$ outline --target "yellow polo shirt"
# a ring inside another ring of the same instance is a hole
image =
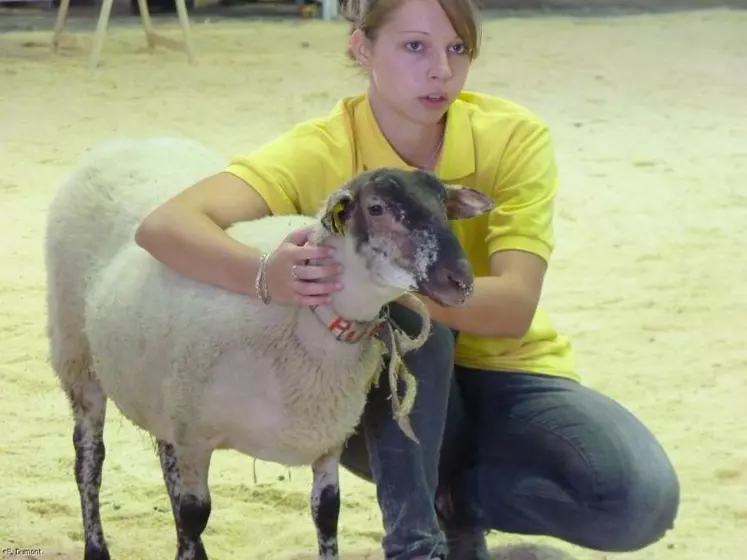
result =
[[[502,98],[464,91],[449,109],[443,155],[436,174],[445,182],[479,189],[493,198],[497,205],[491,213],[476,218],[452,222],[452,229],[461,243],[478,277],[489,275],[489,257],[495,251],[515,249],[531,252],[548,261],[554,247],[553,200],[559,184],[551,138],[545,123],[526,109]],[[273,214],[315,214],[329,195],[363,171],[384,166],[411,169],[392,148],[377,125],[366,95],[342,98],[329,115],[302,123],[252,153],[234,157],[226,170],[243,179],[264,198]],[[456,363],[464,367],[502,371],[520,371],[577,378],[570,340],[555,330],[546,312],[539,308],[528,332],[522,339],[496,339],[460,333],[456,349]]]

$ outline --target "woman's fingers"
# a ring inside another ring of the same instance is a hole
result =
[[[335,252],[333,248],[314,245],[303,245],[308,239],[308,227],[289,234],[274,256],[273,274],[271,281],[277,283],[275,287],[279,300],[288,302],[288,297],[297,304],[307,306],[328,305],[331,301],[331,295],[342,288],[338,278],[343,266],[333,260]]]
[[[301,281],[293,281],[292,288],[296,294],[304,296],[327,296],[332,294],[340,289],[340,284],[333,282]]]
[[[326,265],[294,265],[292,268],[292,276],[297,280],[311,281],[316,280],[333,280],[338,277],[342,269],[341,265],[335,263],[331,263]]]
[[[316,260],[329,259],[334,256],[335,252],[333,248],[323,246],[307,245],[300,247],[295,247],[293,250],[293,258],[295,262],[300,263],[309,260]]]
[[[307,226],[291,232],[291,233],[286,236],[285,241],[294,245],[301,246],[307,242],[310,234],[313,228],[312,226]]]

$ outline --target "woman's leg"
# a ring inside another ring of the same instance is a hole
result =
[[[539,375],[483,371],[455,368],[467,408],[475,413],[477,445],[473,460],[445,484],[455,521],[505,532],[552,536],[586,548],[614,552],[638,550],[658,541],[673,525],[679,506],[679,483],[673,467],[663,449],[649,430],[633,415],[617,403],[595,391],[569,380]]]
[[[406,355],[404,361],[418,382],[416,400],[410,417],[413,430],[421,444],[417,444],[408,439],[394,419],[386,374],[381,376],[379,387],[372,390],[358,432],[350,438],[341,458],[344,467],[363,478],[376,481],[378,501],[382,512],[385,529],[383,545],[387,560],[408,560],[420,557],[440,558],[445,556],[445,542],[435,513],[434,500],[438,476],[438,468],[454,361],[454,340],[452,332],[441,324],[433,323],[431,335],[422,348]],[[421,323],[419,316],[403,306],[393,304],[390,314],[399,327],[411,336],[419,332]]]

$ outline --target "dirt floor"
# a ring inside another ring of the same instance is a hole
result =
[[[739,560],[747,557],[747,434],[744,417],[746,389],[747,261],[743,258],[747,225],[746,12],[716,10],[605,19],[600,17],[502,18],[486,22],[484,50],[468,86],[509,97],[538,111],[554,129],[563,179],[557,214],[559,243],[543,300],[560,327],[574,337],[584,381],[620,400],[650,426],[669,451],[681,477],[683,500],[676,528],[659,544],[635,553],[616,555],[580,550],[549,539],[543,540],[584,560]],[[82,558],[82,530],[73,469],[72,427],[65,398],[58,388],[47,361],[42,244],[45,211],[53,191],[88,145],[118,135],[186,135],[230,154],[254,148],[300,120],[327,112],[339,96],[358,91],[364,84],[347,65],[343,53],[347,30],[342,23],[236,20],[215,22],[196,16],[194,32],[199,64],[189,67],[182,53],[160,50],[148,52],[138,27],[113,25],[98,71],[88,71],[89,30],[80,31],[56,56],[49,51],[50,29],[0,34],[0,390],[4,412],[0,420],[0,477],[3,481],[3,506],[0,510],[0,547],[41,548],[44,558]],[[308,510],[310,472],[258,462],[255,485],[250,458],[227,452],[215,455],[210,480],[215,507],[204,539],[212,559],[314,558],[315,536]],[[135,430],[110,407],[101,515],[114,559],[173,559],[175,534],[158,464],[146,435]],[[382,531],[373,488],[343,473],[342,558],[358,553],[377,559]],[[173,18],[159,19],[158,27],[179,38]],[[513,535],[490,535],[494,544],[522,541]]]

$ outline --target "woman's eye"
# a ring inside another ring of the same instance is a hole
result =
[[[422,44],[418,41],[412,41],[407,43],[406,44],[406,48],[411,51],[416,52],[420,50],[422,46]]]
[[[456,54],[464,54],[466,51],[466,46],[463,44],[457,44],[452,47],[452,49],[455,53]]]

